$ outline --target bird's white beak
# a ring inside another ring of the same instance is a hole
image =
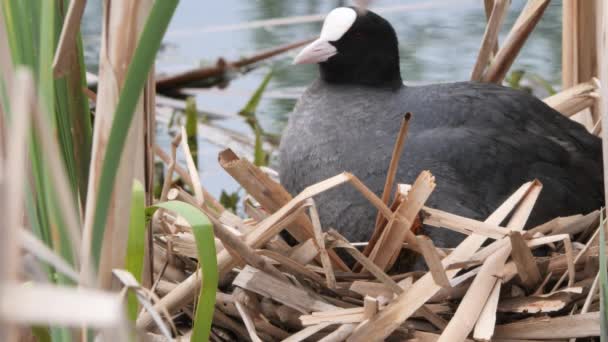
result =
[[[293,63],[294,65],[301,64],[310,64],[324,62],[333,56],[337,54],[337,49],[325,39],[319,38],[311,43],[301,50],[299,54],[295,57]]]

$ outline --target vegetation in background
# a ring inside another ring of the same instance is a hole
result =
[[[189,145],[192,157],[195,165],[199,165],[198,160],[198,128],[198,116],[196,104],[196,101],[194,97],[189,97],[186,101],[186,110],[185,108],[186,123],[185,127],[186,129],[188,145]]]
[[[508,86],[515,89],[519,89],[524,90],[531,94],[535,93],[535,88],[533,85],[539,86],[546,91],[548,95],[552,95],[556,94],[556,90],[553,87],[548,81],[537,74],[533,73],[526,72],[525,70],[518,69],[511,72],[505,77],[505,81]],[[529,81],[529,85],[524,85],[521,83],[525,80]]]
[[[254,164],[258,166],[264,166],[268,164],[268,155],[263,147],[263,138],[268,135],[263,130],[256,115],[256,112],[264,92],[273,75],[273,71],[271,69],[265,77],[243,109],[239,113],[240,116],[244,117],[247,123],[251,128],[255,135],[254,160]]]
[[[239,192],[238,190],[233,192],[229,193],[224,190],[222,190],[219,201],[225,208],[230,210],[235,213],[237,212],[237,206],[240,199]]]

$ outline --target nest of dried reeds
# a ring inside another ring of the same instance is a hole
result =
[[[214,223],[220,280],[211,335],[213,340],[292,341],[311,340],[334,341],[365,341],[386,339],[431,341],[483,340],[559,340],[599,335],[600,323],[598,286],[600,251],[600,212],[557,218],[526,231],[522,231],[543,186],[536,180],[523,184],[483,222],[423,206],[435,187],[435,179],[429,171],[422,172],[412,186],[398,184],[392,204],[377,196],[352,174],[343,173],[309,187],[294,198],[266,172],[226,149],[219,156],[219,164],[249,193],[244,202],[245,220],[229,212],[206,192],[202,205],[181,188],[164,191],[170,199],[179,199],[200,207]],[[200,280],[195,261],[197,256],[195,240],[187,224],[168,211],[153,220],[157,233],[155,237],[156,292],[162,298],[157,305],[172,312],[178,330],[190,320]],[[322,229],[313,197],[336,186],[353,186],[377,208],[379,215],[373,236],[368,243],[351,243],[336,231]],[[420,223],[438,229],[448,229],[468,235],[456,248],[437,248],[429,238],[412,232]],[[430,271],[393,274],[389,271],[402,251],[422,256]],[[358,263],[349,268],[337,254],[338,249],[350,254]],[[143,313],[137,324],[141,328],[153,326],[152,317]],[[284,229],[299,242],[294,246],[287,244],[280,234]],[[189,182],[189,171],[173,164],[173,169]],[[535,256],[533,250],[545,248],[544,256]]]

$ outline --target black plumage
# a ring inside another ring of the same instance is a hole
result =
[[[535,225],[555,217],[589,212],[603,205],[603,189],[600,140],[586,131],[580,124],[573,122],[528,93],[497,85],[467,82],[408,87],[402,85],[398,67],[397,39],[390,24],[372,12],[359,12],[356,21],[340,40],[330,43],[337,48],[337,54],[320,64],[321,77],[308,88],[295,107],[283,136],[280,149],[280,178],[284,186],[294,195],[310,185],[344,171],[352,172],[377,194],[381,194],[396,137],[404,112],[412,112],[413,116],[396,180],[401,183],[412,183],[422,170],[430,170],[436,178],[437,186],[426,205],[468,217],[483,220],[515,190],[525,182],[538,178],[544,186],[527,226]],[[367,241],[372,232],[377,211],[355,190],[346,185],[317,196],[317,202],[323,225],[336,228],[352,241]],[[460,242],[464,236],[442,229],[427,229],[426,233],[440,246],[451,247]],[[385,58],[377,51],[370,52],[374,57],[358,56],[373,48],[384,49]],[[368,48],[351,51],[354,37]],[[374,74],[374,70],[392,70],[397,74]],[[366,38],[383,39],[382,43],[366,43]],[[339,77],[353,69],[354,75]]]

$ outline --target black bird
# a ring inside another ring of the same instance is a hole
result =
[[[475,219],[484,219],[514,191],[525,182],[538,178],[544,186],[527,226],[539,224],[555,217],[589,212],[603,205],[603,187],[600,139],[590,134],[579,124],[569,119],[528,93],[492,84],[464,82],[413,87],[404,86],[400,75],[398,43],[395,31],[387,21],[375,13],[348,7],[333,9],[326,18],[319,38],[301,51],[293,64],[319,63],[320,77],[305,91],[291,115],[280,146],[280,178],[283,185],[294,195],[310,185],[344,171],[352,172],[377,194],[381,194],[396,137],[404,112],[412,112],[413,116],[397,176],[397,182],[411,184],[422,170],[430,170],[436,178],[437,186],[426,205]],[[324,227],[335,227],[351,241],[367,241],[372,232],[377,211],[355,190],[345,185],[316,197]],[[454,247],[464,236],[442,229],[429,229],[424,232],[439,246]]]

